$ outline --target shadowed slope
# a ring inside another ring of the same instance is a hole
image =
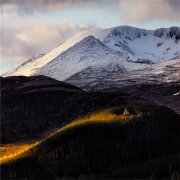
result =
[[[93,92],[86,92],[76,87],[66,83],[60,82],[50,78],[43,76],[27,77],[9,77],[1,79],[1,144],[14,143],[28,143],[32,141],[35,141],[39,138],[45,137],[48,133],[53,131],[56,129],[61,127],[70,122],[76,118],[80,116],[85,115],[90,112],[93,112],[99,109],[106,108],[113,106],[123,105],[129,102],[142,102],[142,100],[129,95],[125,93],[121,93],[117,92],[113,93]],[[143,101],[144,105],[145,104],[149,103],[143,100]]]
[[[2,165],[2,178],[47,178],[55,179],[64,177],[77,178],[84,175],[86,178],[95,177],[104,178],[102,177],[134,178],[147,178],[153,175],[156,178],[169,178],[174,172],[178,171],[179,166],[176,160],[179,156],[180,149],[179,142],[180,137],[179,130],[179,116],[173,112],[165,108],[159,107],[134,105],[130,105],[128,108],[131,114],[135,114],[142,113],[140,117],[135,116],[133,119],[123,119],[118,115],[123,112],[124,108],[123,106],[98,112],[72,122],[45,139],[36,146],[22,155],[22,157],[14,161]]]

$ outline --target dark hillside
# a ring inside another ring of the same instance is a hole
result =
[[[147,179],[152,177],[156,179],[162,178],[165,179],[173,177],[178,178],[180,174],[180,164],[178,163],[180,148],[179,139],[180,141],[180,131],[179,116],[172,111],[162,107],[154,106],[149,106],[133,105],[128,107],[135,112],[140,112],[142,113],[141,117],[135,117],[130,120],[125,120],[118,118],[111,119],[112,115],[122,111],[122,107],[119,107],[110,111],[98,112],[73,122],[63,129],[57,132],[44,140],[38,145],[18,159],[2,165],[2,179],[6,179],[11,178],[15,179],[24,178],[32,178],[36,179],[45,178],[55,179],[64,178],[79,178],[84,177],[85,179],[120,178],[130,179],[135,178]]]
[[[54,124],[57,125],[57,118],[61,119],[58,114],[59,110],[61,113],[61,107],[62,109],[65,100],[78,94],[83,92],[82,90],[72,85],[65,83],[57,81],[48,77],[43,76],[27,77],[21,76],[13,77],[1,78],[1,126],[2,130],[1,134],[2,136],[1,143],[6,143],[30,140],[38,136],[47,130],[53,128]],[[60,119],[58,124],[62,123]],[[51,121],[48,119],[51,118]]]
[[[44,137],[48,133],[66,124],[79,116],[86,115],[87,113],[96,111],[103,108],[131,103],[141,101],[141,99],[130,96],[125,93],[113,92],[115,93],[107,92],[90,92],[88,93],[76,87],[69,84],[57,81],[48,77],[42,76],[26,77],[20,76],[18,77],[13,77],[1,78],[1,143],[21,143],[26,142],[40,138]],[[147,102],[143,101],[146,105]]]
[[[156,84],[143,84],[135,86],[124,87],[124,88],[119,89],[119,91],[126,92],[133,95],[145,98],[146,99],[159,105],[165,106],[172,109],[173,110],[177,113],[180,114],[180,82],[168,82],[170,83]]]

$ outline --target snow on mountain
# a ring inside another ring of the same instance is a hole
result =
[[[21,65],[19,67],[12,70],[4,74],[3,76],[15,76],[22,75],[29,76],[33,75],[42,67],[54,59],[59,55],[65,51],[69,48],[70,48],[78,42],[82,40],[82,39],[90,34],[90,32],[86,31],[79,33],[71,38],[66,40],[66,41],[62,43],[52,50],[43,56],[38,56],[27,61]],[[94,32],[93,30],[92,32]]]
[[[92,36],[88,36],[81,41],[76,44],[72,47],[65,51],[43,67],[36,72],[36,76],[42,74],[62,81],[68,78],[77,73],[82,71],[87,68],[92,67],[90,68],[99,69],[97,68],[103,69],[103,68],[110,71],[116,69],[117,71],[121,69],[125,69],[123,65],[123,60],[120,53],[114,51],[105,45],[100,41],[94,37]],[[111,66],[113,63],[113,67]]]
[[[106,71],[101,71],[89,68],[76,74],[65,80],[65,82],[67,82],[73,84],[86,90],[95,90],[93,91],[102,90],[108,90],[106,91],[112,90],[110,91],[126,86],[130,86],[136,84],[156,84],[168,82],[180,82],[180,59],[173,59],[175,60],[170,60],[157,64],[155,64],[149,65],[142,69],[133,70],[129,71],[120,71],[114,72],[112,71],[107,73]]]
[[[121,27],[113,28],[109,30],[107,34],[103,37],[100,38],[101,41],[113,49],[125,53],[128,60],[135,60],[133,61],[142,60],[149,60],[155,63],[161,62],[165,60],[173,59],[179,56],[180,56],[180,41],[179,43],[180,35],[180,28],[175,27],[160,29],[154,31],[135,28],[133,27],[123,26]]]
[[[114,77],[114,81],[118,81],[118,76],[132,79],[134,73],[135,78],[137,73],[141,74],[142,79],[144,76],[141,72],[152,74],[151,68],[155,69],[159,67],[159,69],[153,73],[161,72],[164,66],[163,63],[167,61],[171,64],[172,63],[171,59],[176,59],[177,63],[179,63],[180,51],[180,27],[163,28],[155,30],[151,30],[139,29],[134,27],[124,26],[107,29],[97,29],[81,32],[67,40],[45,55],[39,55],[27,61],[17,68],[6,73],[2,76],[11,76],[24,75],[28,76],[35,75],[44,75],[49,76],[58,80],[69,81],[75,84],[75,77],[82,78],[78,76],[86,77],[88,83],[92,80],[94,84],[94,76],[98,82],[103,80],[111,81]],[[110,79],[106,78],[109,74]]]

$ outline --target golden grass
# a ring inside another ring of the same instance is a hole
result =
[[[76,127],[74,126],[83,125],[89,123],[110,123],[116,121],[120,121],[124,122],[132,120],[135,116],[136,115],[127,115],[129,116],[118,115],[113,112],[113,109],[106,109],[106,110],[99,112],[94,113],[86,116],[82,118],[77,119],[70,123],[66,125],[60,129],[53,133],[48,136],[40,141],[33,144],[21,145],[13,145],[9,147],[0,147],[0,162],[1,164],[6,162],[12,160],[22,157],[23,154],[32,148],[40,144],[40,143],[56,134],[64,131]]]
[[[114,113],[112,107],[111,109],[107,109],[103,111],[94,113],[86,116],[82,118],[77,119],[68,124],[55,132],[50,135],[46,138],[44,139],[46,139],[58,133],[72,128],[76,126],[85,124],[90,123],[105,123],[120,122],[126,122],[131,120],[135,118],[136,116],[137,115],[132,115],[124,116],[119,114],[119,115]]]
[[[118,121],[122,122],[123,121],[127,121],[132,120],[135,116],[136,115],[132,115],[124,116],[119,114],[115,114],[113,111],[113,109],[109,109],[99,112],[97,112],[76,120],[69,124],[71,126],[83,123],[92,122],[99,123],[97,122],[102,123],[111,123],[113,121]]]
[[[40,143],[38,142],[37,142],[33,144],[18,145],[14,144],[9,146],[4,146],[0,147],[0,164],[5,163],[11,160],[15,159],[19,157],[25,152],[32,148],[38,144]]]

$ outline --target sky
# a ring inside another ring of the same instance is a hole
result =
[[[0,57],[1,63],[0,74],[4,73],[18,66],[25,61],[36,55],[46,53],[58,45],[78,32],[95,28],[107,28],[124,25],[136,26],[136,27],[148,29],[154,29],[163,27],[180,26],[180,0],[0,0],[0,7],[1,16],[0,23],[0,33],[1,37],[0,42]]]

